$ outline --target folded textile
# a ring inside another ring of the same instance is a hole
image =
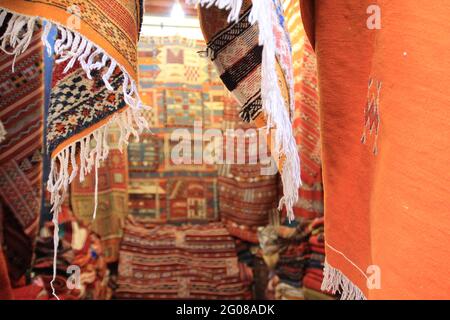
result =
[[[286,222],[285,224],[278,226],[268,226],[259,230],[259,235],[261,250],[264,260],[269,267],[273,270],[272,278],[276,276],[276,282],[285,284],[291,288],[297,288],[301,289],[303,286],[303,279],[305,275],[305,270],[308,264],[309,253],[308,238],[309,234],[308,229],[309,224],[308,220],[299,219],[290,223]]]
[[[304,297],[305,295],[305,300],[333,300],[336,299],[332,296],[328,295],[316,290],[304,287],[303,289]]]
[[[168,225],[144,225],[134,218],[129,217],[125,228],[125,232],[120,251],[118,286],[114,297],[121,299],[249,299],[251,295],[248,276],[241,275],[233,239],[221,223],[210,223],[202,225],[190,225],[186,224],[178,226]]]
[[[36,257],[33,270],[36,276],[37,281],[41,281],[47,293],[49,299],[54,299],[55,294],[60,299],[96,299],[109,299],[112,293],[108,286],[109,271],[104,258],[101,243],[99,237],[86,228],[82,226],[75,220],[71,217],[64,221],[59,221],[60,247],[57,254],[56,271],[55,281],[51,284],[53,277],[53,254],[54,250],[53,243],[53,224],[47,223],[41,231],[41,235],[37,238]],[[69,278],[74,271],[69,268],[74,266],[78,268],[80,272],[79,285],[69,289],[67,283]],[[68,210],[65,206],[62,210]]]

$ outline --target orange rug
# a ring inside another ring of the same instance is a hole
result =
[[[450,81],[450,61],[444,54],[450,50],[449,23],[450,8],[446,0],[433,0],[422,6],[416,1],[405,0],[391,1],[386,0],[318,1],[301,1],[306,31],[315,47],[318,63],[320,98],[323,174],[325,195],[325,219],[326,257],[325,278],[322,288],[341,292],[344,299],[366,298],[371,299],[449,299],[450,255],[449,241],[450,229],[448,188],[450,181],[448,166],[450,162],[450,93],[448,85]]]

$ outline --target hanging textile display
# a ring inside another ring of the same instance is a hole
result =
[[[289,37],[286,27],[281,4],[278,0],[242,1],[193,0],[188,3],[199,4],[199,15],[200,23],[207,45],[207,54],[217,69],[223,82],[227,88],[239,102],[241,106],[241,118],[245,121],[254,121],[258,128],[266,128],[268,135],[268,142],[271,147],[271,152],[277,164],[283,183],[283,196],[280,201],[280,210],[285,204],[289,218],[293,219],[293,207],[298,198],[298,189],[300,185],[300,165],[296,143],[292,131],[292,120],[294,109],[292,54]]]
[[[204,48],[204,41],[185,38],[179,36],[161,37],[142,36],[139,46],[139,59],[140,89],[144,102],[154,106],[151,111],[146,111],[145,116],[149,119],[151,134],[144,134],[139,142],[131,142],[128,148],[129,172],[130,213],[139,218],[158,223],[205,222],[219,220],[217,177],[218,173],[217,164],[205,162],[203,154],[208,142],[204,140],[203,133],[211,129],[220,129],[223,115],[223,97],[224,89],[216,74],[207,61],[197,53]],[[180,132],[184,135],[193,138],[194,142],[190,142],[189,157],[181,162],[174,159],[173,154],[180,143]],[[200,130],[200,134],[195,133]]]
[[[300,1],[296,0],[284,0],[283,5],[285,9],[286,25],[290,35],[292,47],[294,84],[295,96],[294,94],[295,108],[293,120],[293,133],[297,143],[301,165],[301,176],[302,184],[299,190],[299,197],[297,202],[294,206],[294,215],[312,219],[323,214],[323,192],[321,170],[319,114],[319,102],[316,59],[315,54],[307,37],[304,30],[301,16]]]
[[[121,86],[124,104],[111,108],[96,108],[92,105],[72,109],[73,103],[84,94],[83,87],[78,87],[78,92],[71,93],[71,89],[76,87],[77,83],[69,82],[62,86],[58,97],[60,101],[49,110],[49,119],[48,148],[52,158],[51,170],[48,188],[52,195],[52,203],[56,212],[63,199],[68,185],[80,171],[81,180],[93,167],[98,168],[99,162],[107,157],[106,133],[109,123],[121,123],[121,143],[126,142],[129,136],[143,130],[146,124],[145,119],[139,115],[142,104],[137,92],[136,84],[137,72],[137,44],[141,10],[139,1],[117,1],[113,7],[104,1],[81,1],[77,6],[66,0],[52,1],[22,1],[1,0],[0,23],[8,26],[2,38],[2,50],[11,55],[13,69],[17,58],[29,45],[32,38],[34,25],[40,20],[47,21],[42,37],[48,51],[56,53],[56,63],[64,63],[63,75],[79,63],[90,81],[94,70],[101,72],[103,83],[99,84],[112,92]],[[46,37],[53,24],[59,29],[58,36],[53,49],[49,46]],[[122,82],[113,88],[111,76],[115,71],[122,75]]]
[[[43,46],[40,39],[42,29],[37,26],[35,32],[26,51],[15,60],[15,73],[11,71],[12,58],[0,50],[0,121],[5,132],[4,140],[0,142],[0,207],[3,207],[3,217],[0,228],[3,233],[1,244],[5,249],[4,253],[10,263],[9,268],[11,280],[14,282],[19,281],[30,267],[33,254],[35,236],[37,232],[41,203],[42,150],[43,142],[43,118],[42,114],[43,98]]]
[[[244,154],[248,162],[241,164],[229,164],[225,163],[219,166],[219,179],[218,183],[219,191],[219,205],[220,217],[232,236],[257,244],[258,242],[257,231],[258,227],[266,226],[269,222],[271,216],[278,215],[277,209],[277,205],[279,197],[279,179],[276,173],[271,175],[262,175],[261,171],[264,165],[270,167],[270,163],[262,164],[260,159],[251,159],[255,163],[249,163],[250,157],[255,156],[251,154],[250,137],[246,137],[245,143],[240,144],[235,141],[235,154]],[[240,106],[229,93],[225,93],[224,98],[223,128],[225,135],[228,129],[236,133],[240,130],[247,135],[257,135],[259,136],[254,124],[242,122],[239,116]],[[238,139],[231,135],[226,135],[224,145],[224,152],[227,146],[226,139]],[[270,157],[269,153],[266,157]]]
[[[450,116],[448,91],[450,60],[437,58],[450,50],[448,15],[450,8],[445,0],[432,1],[424,6],[418,6],[417,2],[404,0],[394,1],[318,1],[301,1],[306,31],[317,53],[320,96],[322,156],[325,197],[325,277],[322,289],[341,293],[342,299],[442,299],[448,296],[450,272],[448,266],[450,251],[448,243],[450,233],[448,196],[450,152]]]
[[[47,151],[51,156],[51,166],[47,188],[51,195],[52,212],[55,225],[55,260],[58,240],[57,217],[71,182],[77,177],[81,180],[94,169],[97,182],[100,162],[106,159],[109,151],[107,137],[109,126],[114,123],[120,127],[120,136],[119,145],[126,144],[130,136],[137,136],[147,127],[147,123],[141,112],[144,108],[137,90],[137,47],[142,11],[142,2],[137,0],[130,1],[120,0],[112,3],[103,0],[79,1],[75,4],[67,0],[0,0],[0,26],[3,31],[0,41],[1,50],[10,56],[10,68],[15,72],[18,61],[32,42],[35,26],[41,23],[45,26],[41,37],[49,55],[55,53],[55,60],[63,69],[59,77],[52,82],[59,100],[50,106],[48,120]],[[80,85],[81,78],[73,78],[69,71],[80,67],[82,68],[87,78],[93,82],[93,73],[98,72],[102,80],[95,83],[96,89]],[[103,88],[122,95],[122,103],[106,105],[95,103],[105,98],[107,92]],[[50,46],[47,36],[52,28],[57,28],[58,32],[54,47]],[[95,219],[98,200],[96,189],[93,215]],[[77,100],[86,98],[87,104],[83,106],[77,105]],[[120,80],[115,77],[116,73]]]
[[[92,231],[99,235],[101,239],[104,257],[107,263],[118,261],[119,244],[123,234],[123,228],[125,223],[125,219],[128,214],[128,159],[126,149],[120,151],[118,144],[120,137],[120,127],[112,125],[108,133],[109,149],[109,156],[101,165],[98,170],[98,201],[97,216],[95,220],[92,220],[92,214],[95,204],[92,195],[95,191],[95,180],[92,175],[86,176],[82,183],[75,179],[71,186],[71,203],[74,217],[85,225],[89,226]],[[106,99],[103,102],[110,100]]]

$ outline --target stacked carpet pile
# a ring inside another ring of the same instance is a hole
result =
[[[317,299],[322,296],[323,297],[330,292],[323,292],[321,288],[323,277],[323,272],[325,260],[324,229],[324,218],[320,217],[313,220],[307,229],[310,231],[308,242],[309,250],[308,258],[306,266],[305,275],[303,279],[303,285],[305,289],[305,296],[309,297],[312,299]],[[330,293],[330,299],[332,296]]]
[[[264,260],[271,271],[271,275],[267,290],[269,296],[275,299],[304,299],[303,288],[303,281],[308,255],[308,234],[307,232],[308,220],[299,219],[289,223],[287,222],[282,225],[276,226],[268,226],[259,230],[260,245]]]
[[[247,299],[251,298],[249,270],[239,264],[233,239],[221,223],[211,223],[203,225],[193,225],[185,224],[180,226],[170,225],[155,225],[147,224],[130,216],[126,225],[120,251],[118,287],[114,295],[120,299]]]
[[[56,278],[53,284],[57,295],[60,299],[67,300],[94,299],[109,299],[111,296],[111,290],[107,287],[109,275],[105,260],[103,256],[101,242],[99,237],[80,225],[74,220],[68,207],[64,205],[59,218],[59,230],[60,240],[56,266]],[[33,270],[35,274],[36,281],[28,287],[31,290],[21,290],[19,298],[29,299],[40,298],[53,298],[50,283],[52,279],[53,269],[53,224],[47,223],[41,230],[40,235],[37,240],[36,251],[36,258]],[[29,297],[27,291],[39,293],[36,297]],[[74,268],[79,268],[79,281],[76,277],[76,272]],[[38,290],[41,285],[45,289],[45,293]],[[68,286],[69,282],[73,286]]]

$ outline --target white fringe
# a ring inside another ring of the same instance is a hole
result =
[[[4,141],[6,138],[7,133],[6,129],[5,129],[2,121],[0,121],[0,143]]]
[[[230,13],[228,17],[228,22],[234,22],[238,20],[240,11],[242,7],[243,0],[186,0],[186,4],[192,5],[199,6],[197,5],[205,6],[208,8],[212,7],[210,6],[215,6],[219,8],[219,9],[230,10]]]
[[[37,18],[35,17],[28,17],[21,15],[16,14],[12,14],[12,16],[8,23],[5,33],[0,37],[0,49],[7,54],[14,56],[12,66],[12,71],[14,72],[15,63],[17,56],[25,52],[29,45],[33,36],[34,28]],[[3,25],[5,19],[8,12],[0,8],[0,26]]]
[[[354,284],[339,270],[333,267],[326,262],[325,261],[324,272],[324,278],[321,287],[321,291],[328,291],[333,294],[340,293],[341,295],[341,300],[366,300],[366,298],[361,290]]]
[[[301,185],[300,164],[296,141],[293,135],[292,124],[289,113],[284,106],[285,104],[278,81],[278,77],[276,71],[276,49],[272,18],[273,4],[272,0],[258,0],[252,2],[252,8],[249,17],[250,24],[258,23],[259,33],[259,44],[263,46],[261,75],[262,79],[261,86],[261,93],[263,106],[267,119],[267,130],[275,126],[274,150],[271,150],[274,158],[278,160],[281,154],[285,157],[283,168],[281,168],[281,176],[283,184],[283,196],[279,203],[279,210],[286,206],[288,219],[291,221],[295,218],[293,211],[293,207],[298,199],[298,189]],[[189,4],[199,5],[210,7],[214,5],[221,9],[231,10],[227,21],[232,22],[238,20],[243,0],[185,0]],[[290,100],[294,99],[292,88],[290,88]],[[288,109],[292,109],[293,103],[291,103]]]
[[[58,230],[58,217],[70,184],[79,173],[80,182],[95,168],[95,202],[93,218],[96,218],[98,199],[98,170],[101,161],[107,158],[109,150],[107,143],[108,127],[113,123],[119,124],[120,132],[119,149],[126,145],[131,134],[137,138],[144,129],[148,129],[148,124],[145,118],[141,115],[141,110],[148,108],[143,105],[138,93],[136,83],[130,76],[127,71],[102,49],[81,35],[73,31],[46,20],[43,33],[41,38],[49,55],[54,51],[57,56],[56,63],[67,62],[64,73],[68,72],[78,60],[88,78],[92,80],[91,71],[108,67],[107,71],[102,76],[105,86],[109,90],[113,90],[109,80],[118,65],[123,75],[122,89],[125,101],[129,108],[112,116],[108,122],[88,135],[66,147],[51,159],[51,165],[47,188],[51,195],[51,201],[53,217],[52,221],[54,225],[54,239],[53,278],[51,282],[52,294],[59,300],[53,285],[56,275],[57,250],[59,241]],[[14,56],[12,69],[14,73],[14,64],[16,57],[26,51],[32,38],[33,32],[38,18],[25,16],[11,12],[12,16],[8,23],[6,32],[0,39],[0,48],[6,53]],[[59,32],[53,48],[47,39],[52,26],[57,26]],[[8,12],[0,7],[0,26],[2,25]],[[77,165],[76,156],[78,156],[80,165]]]

